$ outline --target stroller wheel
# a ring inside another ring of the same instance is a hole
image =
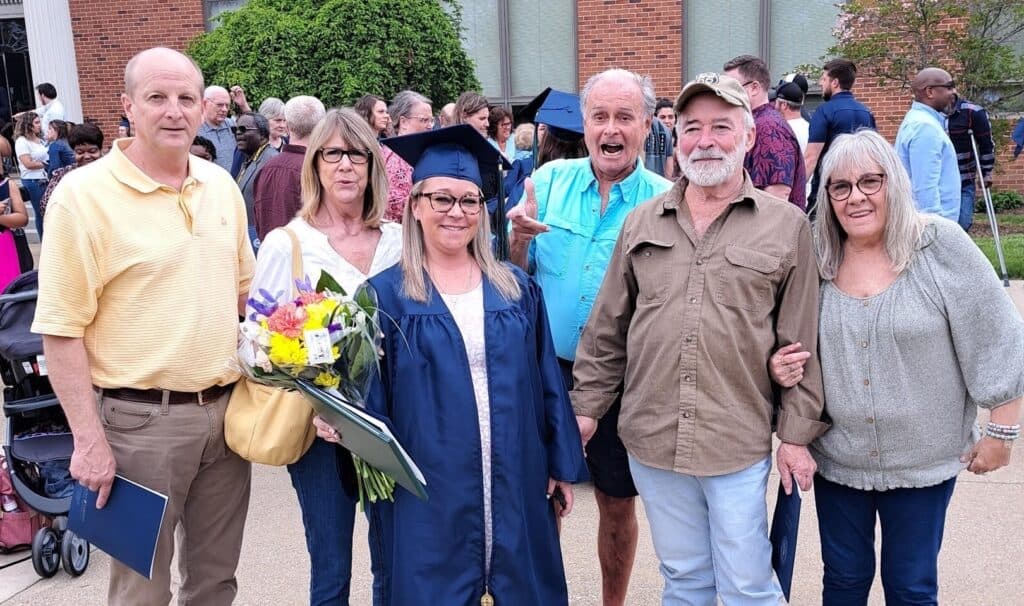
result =
[[[90,557],[90,547],[89,542],[67,529],[62,535],[61,540],[61,557],[64,570],[70,575],[77,577],[84,573],[88,565]]]
[[[60,565],[60,547],[57,534],[52,528],[42,528],[34,535],[31,547],[32,562],[35,570],[39,576],[47,579],[55,575]]]

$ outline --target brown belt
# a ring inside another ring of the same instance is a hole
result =
[[[134,402],[158,404],[163,403],[164,393],[168,394],[168,404],[196,404],[203,405],[216,399],[230,391],[232,385],[222,386],[218,385],[199,392],[183,392],[155,389],[144,390],[127,388],[102,389],[104,395],[116,399]]]

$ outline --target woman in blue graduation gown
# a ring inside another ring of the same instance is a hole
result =
[[[557,363],[540,289],[524,272],[493,259],[477,158],[494,166],[499,162],[490,145],[470,128],[459,126],[390,140],[389,146],[414,166],[414,186],[404,216],[404,252],[400,263],[370,280],[379,298],[384,353],[380,373],[371,388],[367,406],[391,420],[398,438],[425,475],[429,499],[424,502],[405,490],[396,490],[394,503],[375,507],[388,568],[384,598],[387,604],[449,606],[485,604],[554,606],[568,602],[555,516],[568,514],[582,456],[580,436]],[[562,509],[552,494],[564,495],[567,507]]]

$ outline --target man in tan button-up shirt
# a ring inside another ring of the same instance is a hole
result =
[[[743,157],[755,138],[748,97],[738,80],[706,73],[686,86],[675,104],[679,140],[677,155],[684,177],[670,191],[638,207],[626,220],[576,355],[572,398],[585,441],[619,392],[623,395],[619,432],[629,453],[631,470],[648,515],[665,579],[664,603],[713,603],[716,595],[726,604],[777,604],[783,597],[771,569],[765,497],[769,469],[774,395],[766,364],[773,350],[796,341],[812,352],[817,346],[818,277],[808,222],[799,209],[754,188],[743,168]],[[779,392],[777,417],[778,465],[787,490],[794,479],[807,490],[816,468],[805,446],[824,431],[821,375],[815,357],[807,361],[801,383]]]

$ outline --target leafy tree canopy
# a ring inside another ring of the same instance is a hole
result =
[[[953,74],[960,94],[998,110],[1020,104],[1024,90],[1019,83],[1024,80],[1024,60],[1014,47],[1024,36],[1024,0],[848,0],[840,5],[841,14],[834,32],[839,43],[828,51],[832,56],[843,56],[855,62],[863,75],[876,77],[882,82],[908,86],[911,78],[923,67],[941,67]],[[968,23],[965,29],[950,26],[949,18],[967,17]]]
[[[251,0],[243,8],[218,15],[219,27],[194,39],[188,51],[201,67],[207,82],[226,86],[243,85],[251,102],[273,96],[285,99],[305,93],[319,97],[328,107],[349,104],[368,92],[389,98],[403,89],[413,89],[431,98],[437,106],[454,100],[462,91],[479,89],[472,62],[460,44],[460,15],[457,4],[446,8],[437,0]]]

